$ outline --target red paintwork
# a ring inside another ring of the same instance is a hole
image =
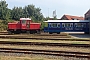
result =
[[[19,21],[21,22],[15,23],[8,23],[8,30],[16,30],[14,31],[19,30],[40,30],[41,23],[32,23],[32,21],[30,20],[26,20],[26,24],[22,24],[22,20]],[[30,23],[30,25],[28,25],[29,21]],[[27,25],[29,26],[27,29]]]
[[[8,23],[8,29],[20,29],[20,24],[18,23]]]
[[[37,29],[35,30],[40,29],[41,24],[39,23],[31,23],[30,25],[30,29],[33,30],[34,30]]]

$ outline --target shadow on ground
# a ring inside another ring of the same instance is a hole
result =
[[[84,32],[65,32],[67,33],[73,37],[74,38],[90,38],[90,34],[84,34]]]
[[[69,34],[75,38],[90,38],[90,35],[88,34]]]

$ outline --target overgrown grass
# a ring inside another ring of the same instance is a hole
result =
[[[0,60],[47,60],[49,59],[42,58],[40,59],[39,57],[37,58],[33,56],[32,58],[30,57],[20,57],[8,56],[0,56]]]

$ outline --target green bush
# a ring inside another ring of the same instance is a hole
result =
[[[0,23],[0,31],[3,31],[8,29],[8,23],[11,22],[15,22],[12,20],[1,20]]]

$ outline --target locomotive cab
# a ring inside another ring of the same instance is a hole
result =
[[[21,27],[20,27],[23,33],[24,32],[25,32],[30,29],[30,27],[31,19],[27,18],[20,18],[20,23]]]

